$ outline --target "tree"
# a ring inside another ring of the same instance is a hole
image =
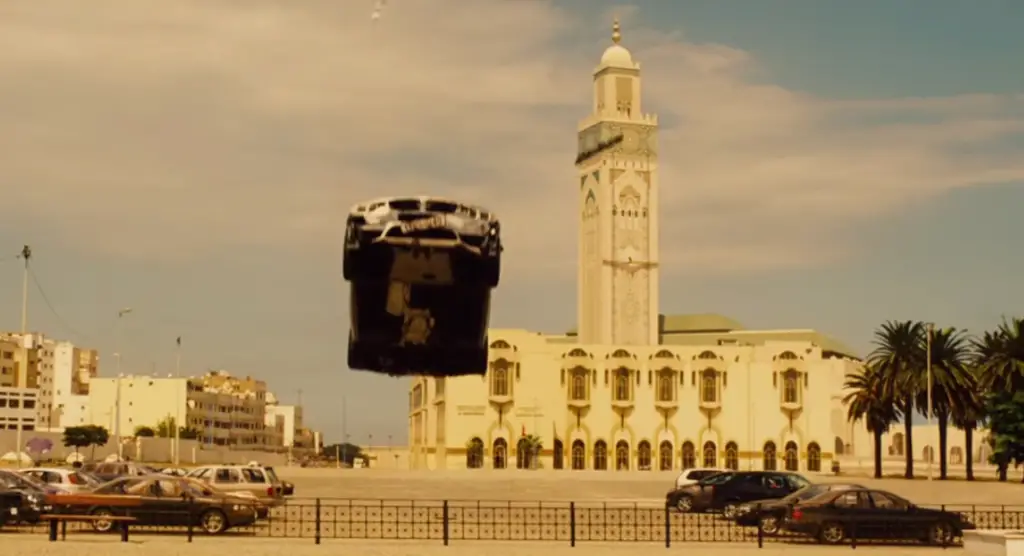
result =
[[[134,431],[134,437],[152,437],[156,436],[156,432],[151,427],[143,426],[137,426]]]
[[[183,439],[187,439],[194,440],[200,438],[200,430],[190,427],[181,427],[179,433],[179,438]]]
[[[1004,392],[991,392],[986,398],[986,411],[990,424],[989,443],[993,453],[989,461],[997,466],[1000,481],[1006,481],[1009,464],[1020,465],[1024,462],[1024,392]]]
[[[882,478],[882,437],[900,417],[897,405],[892,398],[883,372],[869,365],[864,367],[860,372],[848,374],[844,386],[849,392],[842,401],[848,408],[847,419],[853,422],[862,421],[873,435],[875,478]]]
[[[173,438],[174,434],[174,428],[176,425],[175,417],[167,416],[156,425],[156,436],[163,438]],[[200,431],[191,427],[181,426],[178,433],[180,439],[189,439],[191,440],[198,439],[200,435]]]
[[[996,331],[987,332],[975,342],[977,371],[980,390],[986,393],[984,397],[984,415],[990,427],[989,443],[992,449],[991,462],[997,465],[1000,480],[1006,481],[1009,463],[1017,465],[1024,463],[1024,318],[1003,319]]]
[[[951,417],[969,408],[975,395],[977,385],[970,370],[970,364],[972,352],[968,338],[964,333],[953,328],[947,328],[933,331],[930,344],[931,350],[931,379],[932,387],[931,412],[936,417],[938,427],[940,480],[947,479],[948,430]],[[928,412],[927,372],[925,378],[926,384],[918,393],[916,406]],[[928,348],[926,338],[926,354]]]
[[[344,465],[353,466],[356,459],[361,459],[365,462],[368,462],[368,457],[363,452],[360,446],[345,442],[347,443],[332,444],[324,447],[324,453],[331,457],[337,457]]]
[[[90,459],[95,459],[95,446],[105,446],[109,440],[109,433],[105,427],[94,425],[86,425],[78,427],[84,431],[84,437],[88,439],[86,446],[91,447]]]
[[[913,431],[912,424],[916,396],[925,385],[925,327],[921,322],[907,321],[887,321],[874,334],[874,342],[875,348],[868,358],[868,364],[881,373],[881,381],[888,393],[885,397],[893,399],[903,417],[905,444],[905,477],[911,480],[914,476]]]
[[[77,426],[66,427],[63,433],[63,445],[66,447],[73,447],[77,455],[80,448],[84,448],[91,445],[91,438],[88,431],[85,427]]]

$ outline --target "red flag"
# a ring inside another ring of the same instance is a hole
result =
[[[527,436],[526,429],[525,425],[523,425],[521,434],[523,437]]]

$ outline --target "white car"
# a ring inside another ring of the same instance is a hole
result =
[[[676,479],[676,488],[680,488],[688,485],[695,484],[705,478],[724,472],[727,470],[710,468],[685,469]]]
[[[75,493],[88,492],[92,490],[100,484],[90,476],[78,473],[76,469],[56,468],[28,468],[20,471],[24,474],[62,492],[69,493]]]
[[[499,220],[487,209],[439,198],[420,196],[377,199],[358,204],[351,209],[346,224],[343,259],[343,276],[351,284],[348,368],[394,375],[430,375],[439,376],[484,375],[487,369],[487,337],[491,291],[499,284],[502,247]]]

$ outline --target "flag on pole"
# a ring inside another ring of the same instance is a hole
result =
[[[522,425],[522,429],[521,434],[522,437],[526,437],[527,436],[526,429],[525,425]]]

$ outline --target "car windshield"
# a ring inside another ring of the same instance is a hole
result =
[[[809,485],[791,494],[783,500],[787,502],[797,502],[807,500],[817,496],[830,490],[829,485]]]
[[[713,485],[722,484],[728,481],[734,475],[731,473],[720,473],[705,478],[698,481],[697,485]]]
[[[33,478],[6,470],[0,470],[0,483],[8,488],[17,489],[46,490],[47,486],[43,483]]]
[[[265,470],[268,477],[272,483],[279,483],[280,481],[276,474],[276,473],[272,467],[264,467],[264,471]]]

